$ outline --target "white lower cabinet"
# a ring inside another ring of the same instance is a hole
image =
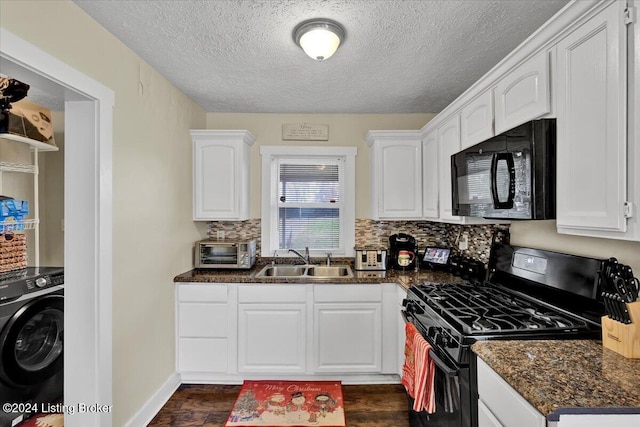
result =
[[[238,328],[237,332],[238,352],[238,373],[305,373],[307,369],[306,363],[307,349],[307,286],[303,284],[264,284],[260,285],[238,285]]]
[[[404,337],[399,312],[402,292],[393,284],[207,284],[183,283],[177,285],[176,329],[177,333],[177,371],[185,382],[211,382],[238,383],[247,378],[336,378],[352,382],[399,382],[401,352],[398,348],[401,344],[400,334]]]
[[[478,358],[477,363],[478,392],[479,396],[478,411],[479,427],[546,427],[546,417],[540,413],[483,361]]]
[[[238,304],[238,372],[287,373],[306,373],[306,344],[305,340],[306,332],[306,305],[302,303],[284,303],[280,304]]]
[[[313,346],[314,350],[313,369],[315,373],[382,373],[382,306],[383,294],[381,285],[314,285],[314,313]]]
[[[487,407],[482,400],[478,400],[478,427],[504,427],[500,422]]]
[[[182,284],[177,286],[176,294],[177,300],[176,320],[177,340],[177,372],[193,372],[226,373],[229,368],[229,320],[230,314],[227,302],[227,295],[228,289],[226,285],[210,284]]]
[[[396,349],[397,353],[396,368],[396,373],[400,376],[402,376],[404,361],[405,337],[405,322],[401,312],[403,308],[403,300],[407,298],[407,291],[404,289],[398,286],[396,290],[396,304],[394,308],[396,330],[396,336],[397,340]]]
[[[345,373],[354,372],[381,373],[382,338],[381,333],[381,302],[375,303],[320,303],[314,305],[314,372],[341,372]]]

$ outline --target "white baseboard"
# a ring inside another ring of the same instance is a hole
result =
[[[174,393],[181,384],[180,376],[176,373],[172,373],[165,382],[156,392],[126,424],[124,427],[142,427],[147,426]]]

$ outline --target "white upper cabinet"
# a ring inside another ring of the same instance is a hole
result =
[[[416,219],[422,217],[422,157],[421,153],[422,139],[420,132],[416,131],[371,131],[367,133],[366,142],[371,148],[371,181],[372,215],[373,219]]]
[[[455,115],[442,124],[438,129],[438,150],[440,154],[439,161],[439,195],[440,219],[447,222],[457,222],[462,221],[461,217],[452,215],[452,196],[451,173],[451,156],[460,151],[460,115]]]
[[[499,134],[528,121],[541,117],[550,112],[549,59],[549,53],[545,50],[535,55],[504,75],[497,83],[495,89],[495,133]]]
[[[193,144],[193,219],[197,221],[222,220],[246,220],[249,216],[250,147],[255,143],[255,139],[247,130],[191,130]]]
[[[606,237],[600,233],[609,232],[609,237],[620,238],[626,230],[625,205],[627,198],[627,142],[626,138],[627,112],[627,66],[626,27],[624,23],[624,2],[614,2],[580,25],[557,44],[557,90],[557,225],[560,232]]]
[[[487,90],[461,109],[461,149],[463,150],[467,148],[494,136],[494,116],[493,91]]]
[[[422,199],[423,205],[422,209],[424,218],[437,220],[439,217],[439,170],[438,165],[439,161],[438,154],[438,132],[432,131],[423,138],[422,145]]]

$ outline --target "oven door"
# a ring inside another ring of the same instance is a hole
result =
[[[238,254],[238,244],[229,243],[229,244],[220,245],[216,244],[199,244],[199,250],[198,257],[199,263],[198,268],[238,268],[239,259]]]
[[[414,401],[408,394],[409,421],[411,427],[477,427],[477,392],[473,392],[474,388],[471,379],[470,367],[456,365],[432,342],[423,326],[408,313],[403,311],[402,315],[406,322],[411,322],[432,347],[429,356],[434,362],[435,369],[434,386],[436,409],[433,414],[429,414],[425,411],[417,412],[412,409]]]

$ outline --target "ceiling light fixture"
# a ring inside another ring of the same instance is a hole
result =
[[[345,37],[345,33],[343,27],[336,22],[326,19],[312,19],[301,23],[294,29],[293,38],[297,45],[301,47],[308,56],[316,60],[321,61],[329,58],[334,54]]]

